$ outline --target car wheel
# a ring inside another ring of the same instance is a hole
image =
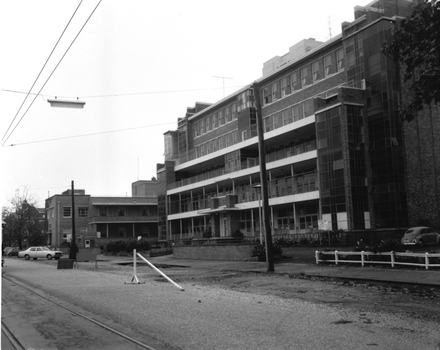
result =
[[[48,254],[47,257],[48,260],[52,260],[53,256],[50,254]]]
[[[8,253],[7,256],[10,257],[13,255],[10,253]]]
[[[28,255],[26,255],[24,256],[25,260],[29,260],[30,258],[30,256]]]
[[[418,243],[419,247],[424,247],[425,245],[424,241],[422,240],[421,239]]]

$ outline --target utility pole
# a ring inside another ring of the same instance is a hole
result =
[[[71,242],[70,246],[69,259],[77,260],[76,259],[77,247],[76,247],[75,226],[75,213],[74,192],[74,182],[72,179],[71,184],[71,197],[72,207],[71,211],[72,221],[72,231]]]
[[[269,206],[268,195],[268,189],[267,176],[264,140],[264,136],[262,110],[260,100],[260,93],[258,84],[254,81],[253,87],[253,91],[255,102],[257,126],[259,158],[260,166],[261,187],[262,205],[265,228],[265,242],[266,252],[267,272],[273,272],[274,270],[273,248]]]

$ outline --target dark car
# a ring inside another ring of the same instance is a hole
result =
[[[413,227],[407,230],[401,240],[402,245],[406,245],[423,246],[431,244],[440,244],[440,234],[432,231],[429,227],[422,226],[418,227]]]
[[[17,247],[8,247],[4,249],[3,255],[6,256],[10,257],[13,256],[18,256],[18,252],[21,250]]]

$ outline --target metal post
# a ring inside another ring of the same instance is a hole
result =
[[[72,207],[71,211],[72,221],[72,235],[70,247],[69,258],[70,259],[76,260],[77,247],[76,247],[75,226],[75,213],[74,192],[74,182],[72,179],[71,184],[71,195]]]

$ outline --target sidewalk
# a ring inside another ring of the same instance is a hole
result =
[[[325,277],[368,281],[415,284],[423,285],[430,287],[440,288],[440,269],[427,270],[423,268],[395,268],[376,266],[372,266],[360,267],[362,266],[325,264],[283,262],[275,264],[274,273],[281,274],[303,275],[310,277]],[[267,264],[263,262],[235,261],[192,260],[186,259],[175,259],[172,254],[166,256],[146,258],[154,265],[161,265],[180,266],[188,268],[203,268],[236,271],[254,272],[263,273],[267,272]],[[132,257],[123,257],[98,255],[98,267],[100,262],[115,263],[127,262],[128,263],[133,261]],[[138,257],[137,263],[143,263]]]

